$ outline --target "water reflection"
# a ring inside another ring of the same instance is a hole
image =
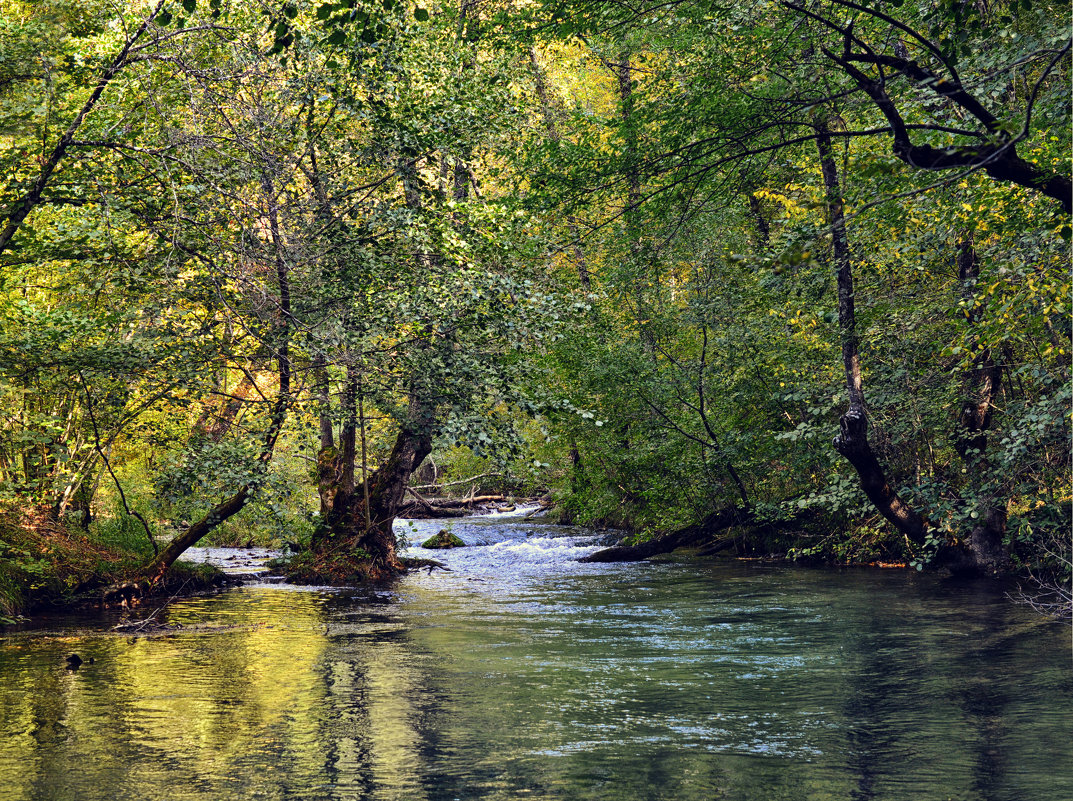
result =
[[[1028,617],[989,586],[956,589],[932,578],[870,572],[828,572],[680,562],[616,567],[580,565],[561,559],[561,550],[590,546],[561,538],[538,560],[532,539],[556,539],[557,531],[510,530],[495,546],[450,554],[454,572],[413,575],[390,598],[257,585],[174,604],[167,620],[182,627],[164,636],[130,638],[107,633],[107,624],[72,636],[23,632],[0,639],[0,799],[26,799],[589,799],[1048,799],[1073,796],[1073,714],[1066,630]],[[95,662],[67,671],[62,658],[73,650]],[[510,548],[524,554],[521,570],[508,570]]]

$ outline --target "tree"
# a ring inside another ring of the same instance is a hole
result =
[[[744,193],[757,226],[756,243],[739,256],[757,267],[762,282],[803,296],[784,302],[792,338],[824,334],[840,347],[849,401],[835,445],[855,470],[858,490],[844,483],[839,465],[818,458],[813,445],[804,463],[811,478],[828,474],[828,488],[800,481],[776,496],[780,503],[866,514],[869,506],[908,537],[906,551],[924,561],[943,542],[944,561],[978,569],[1002,567],[994,545],[1003,535],[996,466],[976,461],[967,442],[985,444],[1001,382],[995,377],[1028,355],[1014,346],[1003,351],[1006,368],[988,364],[1004,336],[972,332],[973,379],[967,389],[960,370],[936,363],[937,351],[967,353],[963,346],[936,346],[960,335],[943,322],[981,301],[960,293],[947,268],[961,251],[954,219],[988,226],[993,277],[1007,272],[1023,242],[1041,255],[1035,271],[1047,287],[1062,284],[1053,261],[1069,233],[1068,219],[1042,200],[1050,197],[1068,211],[1069,181],[1054,146],[1068,129],[1069,36],[1045,8],[1011,18],[956,3],[884,12],[837,0],[825,3],[718,9],[687,2],[625,8],[585,2],[551,5],[533,27],[543,35],[641,37],[658,54],[643,82],[659,89],[638,102],[633,113],[650,144],[640,167],[627,165],[625,145],[608,156],[608,143],[586,133],[587,118],[576,115],[574,133],[557,132],[550,185],[568,192],[571,213],[612,186],[628,185],[636,169],[645,176],[646,239],[660,241],[664,263],[704,220],[739,226],[728,209]],[[829,363],[811,377],[793,367],[786,350],[774,360],[794,376],[794,392],[766,391],[771,402],[810,398],[797,419],[782,405],[789,431],[769,422],[768,434],[783,442],[815,442],[830,423]],[[866,215],[897,243],[927,242],[947,259],[906,258],[905,244],[888,249],[860,224],[861,256],[849,251],[846,224]],[[1013,323],[1029,349],[1053,324],[1030,312]],[[709,333],[692,318],[666,315],[667,332]],[[1053,339],[1040,360],[1049,376],[1061,358],[1061,339]],[[642,399],[659,396],[644,378],[624,382]],[[905,296],[871,297],[880,275]],[[829,277],[836,279],[838,312],[824,311]],[[899,344],[904,319],[915,321],[919,335]],[[1012,509],[1028,487],[1006,484]],[[894,159],[881,155],[873,143],[894,140]],[[952,397],[969,391],[956,401],[958,421],[943,412]],[[934,283],[928,286],[898,271],[922,271]],[[704,411],[730,412],[709,394]],[[819,147],[821,170],[806,155],[805,146]],[[807,221],[816,208],[826,209],[825,225]],[[562,139],[584,142],[563,158]],[[1038,400],[1048,396],[1039,383],[1024,395]],[[929,173],[961,170],[931,185]],[[668,428],[688,441],[689,427],[678,423]],[[676,277],[672,298],[691,282]],[[867,379],[875,385],[867,404],[862,390]],[[1014,224],[1008,210],[1024,203]],[[1046,414],[1048,432],[1058,420]],[[1012,425],[1016,412],[997,426]],[[745,474],[745,484],[764,484]]]

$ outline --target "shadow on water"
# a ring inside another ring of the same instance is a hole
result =
[[[109,632],[113,620],[50,621],[48,631],[11,632],[0,639],[0,799],[429,799],[936,799],[1029,801],[1073,796],[1073,736],[1068,631],[1034,619],[989,585],[952,586],[933,577],[874,571],[825,571],[679,560],[628,566],[582,565],[571,560],[595,547],[586,533],[507,519],[456,524],[455,532],[477,546],[441,554],[453,571],[410,575],[393,593],[368,594],[256,584],[174,603],[166,612],[173,629],[159,636],[126,637]],[[69,671],[63,658],[76,650],[88,663]]]

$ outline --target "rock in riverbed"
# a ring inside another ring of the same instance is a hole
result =
[[[424,541],[420,546],[427,549],[443,549],[460,547],[464,547],[465,543],[455,535],[446,529],[441,529],[437,534]]]

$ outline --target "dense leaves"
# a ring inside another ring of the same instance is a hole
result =
[[[850,0],[496,3],[162,1],[127,4],[12,3],[0,26],[0,248],[0,493],[88,524],[93,514],[143,514],[156,533],[250,527],[223,521],[251,503],[276,535],[377,551],[362,535],[394,515],[382,497],[405,452],[476,474],[498,473],[506,486],[552,488],[566,514],[655,534],[737,506],[762,523],[749,546],[762,550],[857,560],[954,561],[995,536],[1005,559],[1062,570],[1051,541],[1069,507],[1070,290],[1069,46],[1067,3],[857,3]],[[890,490],[926,522],[926,538],[910,536],[878,504],[859,460],[846,460],[847,415],[859,398],[870,456]]]

